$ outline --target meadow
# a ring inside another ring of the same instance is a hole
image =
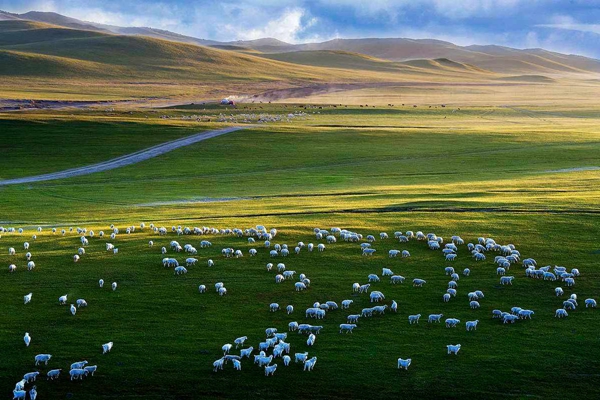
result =
[[[0,265],[17,264],[18,272],[1,274],[5,300],[0,327],[0,387],[10,388],[23,374],[34,370],[33,357],[41,352],[54,354],[47,368],[64,368],[57,382],[37,381],[42,398],[268,398],[386,398],[402,396],[412,398],[597,398],[600,392],[596,383],[600,372],[597,310],[583,308],[584,298],[600,298],[598,262],[600,170],[556,171],[599,166],[598,108],[548,105],[513,108],[490,106],[389,106],[363,107],[249,104],[233,109],[199,106],[147,109],[42,111],[1,115],[2,179],[51,172],[96,162],[224,124],[181,119],[191,115],[305,112],[307,116],[284,123],[257,125],[121,169],[64,180],[0,187],[0,226],[24,227],[24,234],[1,234]],[[565,297],[556,298],[554,288],[563,284],[526,278],[521,265],[514,265],[508,274],[516,276],[513,286],[500,286],[492,256],[476,263],[462,245],[452,266],[473,271],[458,282],[458,296],[446,304],[441,300],[447,286],[442,253],[428,250],[424,242],[397,243],[392,234],[396,230],[434,232],[447,240],[455,234],[472,243],[482,236],[514,244],[524,257],[536,258],[538,265],[562,265],[582,271],[574,288],[565,294],[577,293],[580,307],[565,319],[553,318]],[[255,349],[269,326],[286,332],[288,321],[305,322],[304,310],[316,301],[354,299],[350,310],[328,312],[314,348],[307,348],[305,336],[289,333],[293,353],[306,351],[319,358],[313,372],[302,372],[300,365],[280,366],[273,377],[264,377],[264,371],[245,359],[241,371],[212,372],[212,362],[221,356],[221,346],[244,334]],[[318,252],[271,259],[261,242],[249,244],[246,239],[220,235],[159,237],[147,228],[127,235],[124,227],[142,223],[160,226],[206,226],[244,229],[260,224],[280,231],[272,243],[317,242],[311,230],[337,226],[365,234],[389,233],[391,239],[375,241],[373,257],[362,257],[358,245],[339,241]],[[351,293],[352,282],[366,283],[368,273],[380,274],[383,266],[408,278],[406,283],[392,286],[386,278],[371,287],[399,303],[398,313],[360,319],[354,334],[338,334],[338,324],[370,304],[367,296]],[[199,263],[181,277],[162,266],[160,248],[173,240],[197,246]],[[122,231],[113,241],[94,236],[78,264],[71,260],[80,245],[77,233],[52,234],[50,228],[82,227],[107,232],[113,223]],[[311,279],[310,289],[296,293],[290,281],[275,285],[274,274],[264,269],[267,262],[280,262]],[[508,310],[515,305],[536,311],[533,319],[506,326],[491,318],[492,309]],[[455,330],[425,322],[409,326],[407,315],[439,313],[462,320]],[[68,381],[68,365],[83,358],[98,366],[98,373],[80,382]],[[67,292],[69,301],[84,297],[90,305],[73,316],[56,299]],[[486,293],[479,310],[468,309],[467,292],[479,289]],[[30,241],[36,269],[27,273],[22,242]],[[224,246],[244,250],[243,259],[226,259],[220,255]],[[296,308],[292,315],[267,310],[273,301]],[[408,249],[412,257],[391,259],[386,256],[389,249]],[[396,369],[397,357],[413,359],[408,372]],[[120,284],[116,291],[97,287],[99,278]],[[220,298],[212,288],[215,282],[223,281],[229,293]],[[446,355],[447,343],[463,345],[457,357]],[[465,332],[464,321],[479,319],[477,332]],[[100,345],[109,341],[116,343],[110,354],[102,355]],[[414,288],[409,281],[417,277],[428,280],[424,288]],[[25,330],[34,338],[29,349],[21,341]],[[120,249],[117,255],[104,251],[108,240]],[[22,305],[22,296],[33,291],[32,304]],[[201,239],[211,240],[213,247],[199,249]],[[35,241],[31,238],[40,224],[44,228]],[[198,284],[207,284],[207,294],[198,293]],[[256,258],[246,254],[251,247],[259,249]],[[18,249],[15,258],[7,254],[10,246]],[[205,266],[210,257],[216,266]]]

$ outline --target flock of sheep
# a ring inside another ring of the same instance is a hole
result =
[[[318,244],[298,242],[291,253],[289,245],[272,243],[278,232],[260,225],[249,229],[231,229],[171,227],[171,232],[178,236],[193,235],[230,235],[247,238],[248,243],[257,246],[247,251],[250,257],[256,256],[262,247],[272,258],[287,257],[307,251],[325,251],[326,245],[333,245],[339,240],[357,244],[363,256],[371,256],[377,251],[374,247],[375,236],[362,234],[338,228],[327,230],[314,228],[315,240],[327,242]],[[520,262],[525,270],[525,277],[554,281],[562,280],[566,287],[572,287],[580,273],[575,267],[569,271],[564,267],[554,266],[539,267],[533,258],[521,259],[521,254],[512,244],[500,245],[490,238],[479,237],[476,244],[471,243],[465,244],[470,256],[476,261],[487,260],[486,254],[496,254],[494,261],[501,285],[512,285],[515,276],[505,276],[512,266]],[[254,347],[243,347],[248,338],[244,335],[234,340],[235,348],[240,348],[240,355],[229,354],[234,346],[229,343],[222,346],[223,357],[213,362],[213,371],[220,371],[230,360],[235,370],[241,370],[243,358],[253,358],[254,364],[263,368],[266,376],[273,375],[277,369],[276,359],[281,358],[285,367],[291,364],[290,345],[287,341],[287,333],[279,333],[276,328],[270,327],[265,330],[265,339],[258,344],[258,354],[254,354]],[[397,313],[398,303],[394,300],[385,305],[386,296],[380,291],[371,290],[371,285],[381,281],[382,277],[389,277],[391,284],[403,284],[406,278],[385,267],[381,271],[381,277],[375,273],[367,274],[368,283],[353,283],[351,290],[355,295],[368,294],[370,302],[378,304],[347,316],[347,322],[339,325],[339,333],[353,333],[360,319],[385,314],[386,309]],[[408,232],[394,232],[394,240],[401,244],[413,240],[424,242],[431,251],[440,251],[447,262],[455,262],[458,256],[459,246],[465,246],[464,240],[458,236],[452,236],[449,243],[444,244],[444,239],[433,233]],[[176,256],[163,258],[162,265],[166,268],[173,268],[175,275],[187,274],[187,267],[196,265],[198,250],[191,244],[180,245],[177,240],[171,240],[168,247]],[[307,290],[312,283],[304,273],[298,274],[281,262],[276,264],[267,262],[266,269],[269,273],[276,268],[275,283],[279,284],[297,278],[293,288],[299,292]],[[81,244],[73,258],[75,263],[85,256],[85,248],[94,236],[103,239],[106,235],[114,242],[120,230],[111,224],[110,236],[101,231],[97,234],[84,228],[76,228]],[[504,324],[533,318],[534,311],[514,306],[509,313],[493,309],[492,318],[500,319]],[[292,321],[288,323],[288,331],[307,335],[306,345],[312,347],[323,327]],[[328,313],[340,308],[334,300],[323,303],[316,302],[304,312],[305,318],[324,319]],[[461,278],[452,266],[444,268],[445,275],[449,276],[448,288],[442,296],[443,302],[448,302],[457,295],[458,282]],[[25,385],[35,382],[40,372],[27,372],[14,388],[14,399],[26,399]],[[86,366],[87,360],[70,365],[71,381],[95,373],[97,366]],[[317,356],[309,358],[307,352],[293,354],[295,363],[300,363],[305,371],[312,371],[317,361]],[[572,294],[555,313],[556,318],[568,317],[567,310],[575,310],[578,306],[576,294]],[[467,293],[470,309],[480,308],[480,301],[485,297],[481,289]],[[23,245],[28,272],[36,268],[30,251],[31,244],[26,241]],[[222,248],[221,255],[227,258],[244,258],[244,252],[238,249]],[[288,315],[295,313],[291,303],[284,308],[274,301],[268,308],[272,313],[284,309]],[[53,355],[39,353],[35,358],[35,365],[47,365]],[[407,370],[412,362],[411,358],[397,358],[397,368]],[[87,306],[85,299],[76,299],[77,308],[73,303],[68,311],[74,316],[79,308]],[[392,250],[387,253],[389,257],[412,257],[407,250]],[[168,229],[151,224],[150,229],[161,238],[168,234]],[[427,323],[440,323],[443,317],[442,313],[428,315]],[[446,328],[454,328],[462,322],[456,318],[445,318]],[[223,282],[217,282],[214,287],[219,296],[228,294]],[[45,374],[49,380],[57,379],[62,369],[51,369]],[[466,331],[476,331],[479,319],[465,322]],[[448,354],[458,354],[461,344],[449,344],[446,349]],[[342,311],[350,309],[354,301],[350,299],[345,299],[340,302]],[[418,324],[422,314],[408,315],[408,324]],[[427,281],[415,276],[412,281],[413,287],[423,287]],[[22,229],[0,227],[0,233],[23,233]],[[105,250],[117,254],[119,249],[107,241]],[[585,300],[586,308],[596,308],[596,300],[589,298]],[[179,253],[186,253],[185,267],[176,259]],[[19,258],[15,247],[9,247],[8,252],[10,257]],[[200,248],[212,247],[212,243],[207,240],[200,240]],[[112,350],[113,342],[102,345],[104,354]],[[34,385],[29,391],[30,398],[36,400],[37,390]],[[26,332],[24,338],[25,345],[30,346],[32,336]],[[33,293],[24,295],[25,306],[32,301]],[[67,305],[67,294],[58,298],[60,305]],[[564,295],[564,290],[558,286],[555,290],[556,297]],[[380,240],[391,240],[386,232],[379,233]],[[125,228],[126,235],[136,231],[135,225]],[[13,273],[17,271],[16,263],[10,263],[9,272]],[[206,285],[202,284],[197,287],[200,293],[206,293]],[[462,272],[463,277],[469,277],[471,271],[466,267]],[[207,259],[206,263],[209,268],[215,265],[212,259]],[[165,255],[169,251],[166,246],[161,248],[161,254]],[[117,283],[113,282],[111,286],[113,291],[117,289]],[[103,287],[104,281],[100,278],[98,286]],[[155,246],[152,240],[148,244],[151,249]],[[52,228],[53,235],[59,233],[56,228]],[[63,236],[68,232],[63,228],[60,232]]]

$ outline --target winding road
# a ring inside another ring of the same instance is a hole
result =
[[[62,179],[91,174],[114,169],[137,163],[192,144],[239,130],[244,129],[244,127],[231,127],[222,129],[203,132],[161,144],[142,150],[92,165],[85,166],[52,173],[27,177],[3,180],[0,180],[0,186],[12,185]]]

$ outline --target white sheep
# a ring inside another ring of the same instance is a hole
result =
[[[342,309],[348,309],[353,302],[353,300],[343,300],[341,303]]]
[[[480,308],[480,303],[477,301],[474,300],[469,302],[471,310],[472,309],[476,309]]]
[[[60,296],[58,300],[60,305],[66,305],[67,299],[67,295],[62,295],[64,296]]]
[[[443,314],[430,314],[428,317],[428,323],[438,322],[439,324],[441,321],[442,316],[443,318]]]
[[[206,291],[206,286],[202,284],[200,286],[199,284],[198,290],[199,288],[199,293],[205,293]]]
[[[87,303],[85,299],[77,299],[76,301],[77,307],[87,307],[88,304]]]
[[[300,363],[305,363],[308,357],[308,352],[304,352],[306,353],[295,353],[295,363],[302,362]]]
[[[325,245],[321,243],[320,245],[319,243],[317,247],[319,252],[323,252],[325,249]]]
[[[359,285],[359,293],[368,293],[369,287],[370,289],[370,284]]]
[[[460,350],[461,346],[462,345],[458,344],[456,345],[447,345],[447,354],[453,354],[457,355],[459,350]]]
[[[99,287],[102,288],[104,284],[104,280],[102,279],[100,279],[99,282]]]
[[[16,255],[16,250],[12,247],[11,246],[8,250],[9,254],[9,255],[13,256]]]
[[[277,303],[271,303],[269,307],[270,311],[273,312],[278,311],[279,309],[279,304]]]
[[[219,296],[223,296],[227,294],[227,289],[224,287],[222,287],[218,289]]]
[[[418,324],[421,314],[418,314],[414,315],[410,315],[408,316],[409,324],[414,324],[414,323]]]
[[[37,389],[35,385],[30,389],[29,393],[30,397],[31,400],[36,400],[37,398]]]
[[[75,316],[77,311],[76,307],[72,304],[70,306],[70,311],[73,316]]]
[[[356,314],[352,315],[348,315],[347,318],[347,322],[350,323],[357,323],[359,318],[360,318],[360,315]]]
[[[500,280],[500,284],[503,285],[512,285],[512,282],[514,278],[514,276],[502,276]]]
[[[102,345],[103,354],[110,352],[113,346],[113,342],[109,342]]]
[[[83,360],[85,361],[78,362],[71,364],[71,368],[69,369],[83,369],[88,363],[88,361],[87,360]]]
[[[62,370],[63,369],[54,369],[47,372],[47,379],[52,380],[53,380],[59,377]]]
[[[247,340],[247,336],[243,336],[238,338],[237,337],[234,341],[235,346],[236,344],[236,350],[239,346],[243,346],[246,340]]]
[[[112,290],[115,291],[116,291],[117,287],[117,283],[115,282],[114,281],[111,285]]]
[[[293,313],[294,309],[293,305],[289,305],[286,307],[286,311],[288,315],[292,313]]]
[[[187,273],[187,269],[186,268],[182,266],[179,266],[174,269],[174,274],[176,275],[185,274]]]
[[[567,311],[564,309],[557,309],[555,312],[555,317],[560,318],[567,317],[568,315]]]
[[[467,331],[476,330],[477,326],[479,321],[477,320],[473,321],[467,321],[466,324],[466,329]]]
[[[213,371],[216,372],[220,369],[221,370],[223,370],[224,364],[224,358],[221,358],[213,362]]]
[[[368,277],[368,282],[379,282],[380,280],[380,278],[375,274],[369,274]]]
[[[31,341],[31,337],[27,331],[24,336],[24,342],[27,348],[30,345]]]
[[[597,304],[596,300],[592,298],[589,298],[585,300],[585,304],[586,308],[590,307],[592,308],[596,308]]]
[[[398,367],[398,369],[402,369],[407,370],[410,365],[412,360],[410,358],[406,359],[398,358],[398,363],[397,361]]]
[[[30,293],[24,296],[24,304],[29,304],[27,303],[31,302],[32,298],[32,293]]]
[[[16,400],[21,399],[25,400],[27,392],[24,390],[19,390],[15,389],[14,391],[13,389],[13,400]]]
[[[416,278],[414,279],[413,280],[413,287],[422,287],[426,282],[425,280],[417,278]]]
[[[269,365],[265,366],[265,376],[269,376],[269,375],[273,376],[277,368],[277,364],[272,364],[274,365]]]
[[[52,356],[51,354],[39,354],[35,356],[35,364],[36,366],[40,364],[38,363],[44,362],[46,366],[47,365],[49,360],[53,357]]]
[[[347,333],[352,333],[354,328],[358,325],[354,324],[340,324],[340,333],[346,332]]]
[[[88,372],[87,373],[92,375],[93,376],[97,369],[97,365],[92,365],[94,366],[88,366],[84,367],[84,370]]]
[[[10,273],[15,272],[17,268],[15,264],[10,264],[9,267],[9,271]]]
[[[250,354],[251,356],[254,349],[251,345],[249,348],[243,349],[240,350],[240,355],[242,358],[245,357],[250,358]]]
[[[310,359],[305,361],[304,366],[304,371],[312,371],[317,361],[317,357],[313,357]]]
[[[232,344],[228,344],[230,343],[226,344],[222,346],[222,350],[224,355],[228,354],[232,347]]]
[[[390,276],[394,275],[394,274],[391,269],[386,268],[382,268],[382,276]]]
[[[311,333],[308,338],[307,341],[307,346],[313,346],[316,340],[316,336],[315,335]]]
[[[80,258],[79,255],[78,256],[77,254],[73,256],[73,258],[74,262],[78,262]]]

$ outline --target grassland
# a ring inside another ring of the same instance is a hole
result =
[[[253,104],[227,110],[227,114],[304,112],[308,115],[288,123],[261,125],[177,150],[130,167],[84,177],[19,186],[0,187],[0,225],[26,228],[24,234],[2,234],[0,248],[17,247],[17,273],[1,275],[6,300],[0,330],[0,386],[8,388],[33,368],[33,355],[45,352],[55,355],[48,367],[67,369],[70,363],[84,358],[99,366],[96,376],[82,381],[38,382],[38,391],[47,398],[147,398],[151,399],[214,398],[312,398],[395,397],[498,398],[502,397],[591,398],[599,397],[597,336],[600,320],[595,310],[578,309],[563,321],[552,316],[563,301],[552,292],[557,283],[526,279],[519,265],[509,271],[516,276],[514,287],[499,287],[492,259],[476,264],[461,247],[455,269],[472,268],[471,276],[460,278],[458,297],[445,305],[441,299],[447,283],[442,256],[416,241],[401,245],[392,239],[375,242],[376,256],[362,258],[356,244],[336,243],[322,253],[303,252],[283,260],[289,268],[308,275],[313,283],[307,292],[295,293],[291,281],[277,286],[263,266],[271,260],[263,246],[248,244],[245,238],[210,236],[213,247],[199,251],[199,265],[180,278],[161,266],[160,248],[173,239],[199,246],[200,237],[158,237],[147,230],[119,236],[112,242],[120,249],[117,256],[104,251],[105,240],[94,237],[77,265],[70,259],[79,246],[78,234],[52,235],[48,227],[84,226],[97,232],[114,223],[122,230],[132,224],[232,227],[246,228],[260,223],[280,230],[276,243],[315,242],[312,228],[339,226],[366,234],[410,229],[436,233],[446,238],[458,233],[469,242],[488,235],[503,243],[514,243],[525,257],[535,257],[541,265],[561,265],[582,270],[574,290],[580,300],[600,297],[598,262],[600,171],[548,172],[562,169],[599,166],[598,108],[577,104],[564,106],[472,107],[345,107]],[[213,117],[225,110],[211,106],[184,106],[154,111],[150,109],[45,111],[0,116],[4,178],[51,172],[98,161],[220,125],[181,119],[192,114]],[[255,348],[269,325],[284,330],[290,320],[304,321],[303,310],[316,301],[354,299],[352,313],[368,305],[368,298],[351,295],[352,282],[365,282],[368,273],[380,273],[383,266],[409,278],[420,277],[429,282],[421,289],[382,282],[373,286],[399,303],[399,312],[361,321],[354,335],[340,335],[336,328],[350,312],[329,312],[314,349],[308,349],[302,336],[290,334],[292,352],[308,351],[319,359],[313,373],[303,373],[297,365],[279,368],[272,379],[245,360],[242,371],[211,372],[223,344],[245,334]],[[426,324],[409,326],[406,315],[439,313],[465,320],[481,320],[477,333]],[[535,310],[534,319],[506,327],[491,318],[491,309],[518,306]],[[226,260],[219,255],[222,247],[259,248],[258,257]],[[85,298],[90,305],[73,316],[56,302],[66,292],[70,299]],[[196,287],[202,283],[211,288],[216,281],[224,281],[230,293],[221,299],[212,291],[200,296]],[[479,288],[486,294],[480,310],[469,310],[466,293]],[[26,273],[22,241],[31,241],[36,270]],[[293,315],[268,312],[268,304],[274,301],[297,308]],[[409,249],[412,258],[387,259],[388,249]],[[399,373],[395,364],[397,357],[414,359],[410,371]],[[120,283],[116,292],[96,287],[99,278]],[[462,343],[459,357],[446,356],[446,344]],[[116,345],[109,355],[101,356],[100,345],[112,339]],[[34,338],[28,349],[21,342],[25,330]],[[33,291],[33,304],[23,306],[22,295]],[[46,226],[35,242],[30,238],[38,224]],[[2,250],[0,265],[15,262]],[[214,269],[204,266],[208,257],[217,261]]]

